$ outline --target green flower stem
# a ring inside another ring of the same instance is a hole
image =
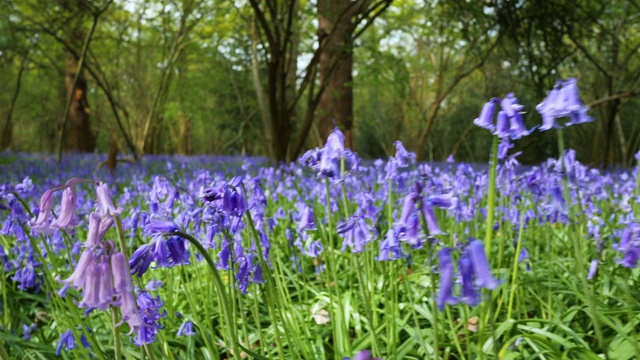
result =
[[[271,268],[268,265],[263,257],[263,252],[260,237],[250,214],[247,210],[245,214],[249,224],[248,225],[253,233],[257,252],[258,252],[258,257],[262,270],[266,277],[266,282],[265,286],[266,292],[266,301],[271,319],[272,319],[273,326],[280,359],[284,360],[284,349],[277,321],[278,317],[276,311],[276,307],[281,308],[276,305],[278,301],[278,297],[275,293],[275,280],[273,276]],[[280,318],[284,324],[284,318],[280,312]]]
[[[485,235],[485,252],[488,260],[490,260],[491,256],[493,233],[494,213],[495,209],[496,187],[496,179],[498,156],[498,137],[494,136],[493,138],[491,154],[491,160],[489,172],[489,178],[487,202],[486,234]]]
[[[434,271],[429,271],[431,294],[432,301],[431,302],[431,309],[433,321],[433,340],[435,356],[435,360],[439,358],[439,341],[438,318],[438,313],[439,313],[436,302],[436,279]],[[429,262],[428,269],[432,269],[431,268],[433,264],[434,252],[433,244],[428,243],[426,247],[427,247],[427,258]],[[429,231],[427,226],[427,222],[423,211],[420,208],[419,212],[421,216],[421,223],[423,231],[429,239]],[[419,206],[422,207],[422,201]]]
[[[212,273],[214,281],[222,308],[227,328],[227,334],[233,350],[233,356],[240,359],[240,349],[237,338],[235,322],[233,316],[229,307],[230,303],[228,295],[226,291],[225,286],[211,257],[204,247],[192,236],[181,232],[177,231],[170,234],[171,235],[182,237],[187,240],[201,253],[208,265]]]
[[[518,233],[516,249],[513,262],[513,267],[511,279],[511,284],[509,293],[509,297],[507,311],[507,319],[511,319],[512,315],[513,303],[515,295],[517,283],[517,279],[519,264],[519,255],[521,251],[522,247],[522,236],[524,221],[524,212],[521,212],[520,221],[520,225]]]
[[[111,311],[113,328],[114,342],[114,359],[118,360],[122,359],[121,341],[120,337],[119,328],[117,325],[119,321],[117,308],[111,305]]]
[[[333,236],[333,225],[331,213],[331,197],[329,179],[325,178],[326,205],[327,217],[327,233],[329,241],[328,256],[328,264],[327,264],[333,280],[335,291],[335,296],[331,296],[332,302],[335,298],[336,304],[331,303],[331,307],[337,307],[337,312],[335,317],[337,334],[335,339],[337,343],[337,355],[339,359],[347,353],[351,354],[350,343],[347,338],[348,330],[347,321],[344,317],[344,310],[341,305],[342,299],[337,274],[337,260],[334,253],[335,246]],[[333,287],[329,284],[328,284],[329,288]],[[340,333],[344,336],[339,336]]]

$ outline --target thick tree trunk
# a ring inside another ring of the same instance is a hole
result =
[[[353,55],[352,34],[353,30],[352,23],[352,16],[340,16],[349,8],[349,2],[341,0],[318,0],[319,38],[327,37],[331,32],[335,32],[334,36],[328,37],[328,42],[320,55],[319,67],[320,81],[326,87],[320,98],[318,106],[318,128],[321,138],[326,139],[329,134],[335,126],[339,126],[345,134],[345,146],[353,148],[352,136],[353,120],[353,90],[352,85]]]
[[[96,138],[91,129],[90,120],[90,110],[87,98],[87,81],[84,75],[84,71],[81,71],[75,88],[73,87],[74,83],[74,79],[78,63],[75,57],[71,53],[67,53],[66,58],[66,65],[65,86],[67,94],[67,98],[71,98],[71,104],[68,115],[68,124],[65,149],[86,152],[92,152],[95,148],[96,142]],[[83,37],[77,33],[76,42],[82,43]]]

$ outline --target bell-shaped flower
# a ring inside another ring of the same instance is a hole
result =
[[[131,277],[131,273],[128,262],[126,258],[122,252],[116,252],[111,255],[110,259],[111,269],[113,276],[113,280],[114,292],[117,294],[124,294],[133,291],[134,287]]]
[[[74,271],[69,278],[61,281],[64,284],[77,289],[83,288],[87,280],[90,268],[93,268],[97,260],[97,255],[91,249],[87,249],[82,253]]]
[[[580,98],[576,78],[570,78],[565,80],[558,80],[547,96],[540,104],[536,106],[536,110],[540,113],[543,119],[543,124],[540,128],[542,131],[561,126],[556,123],[557,119],[565,117],[570,119],[564,124],[567,126],[590,122],[594,120],[586,113],[590,109],[583,104]]]
[[[451,258],[452,249],[444,247],[438,253],[438,260],[440,279],[438,292],[436,296],[436,301],[439,311],[443,311],[446,303],[452,305],[457,304],[458,300],[453,294],[454,274],[454,267]]]
[[[484,128],[492,132],[495,130],[494,122],[493,122],[496,106],[500,101],[498,98],[493,98],[484,105],[478,118],[474,119],[473,123],[477,126]]]
[[[78,222],[75,216],[76,204],[77,196],[75,192],[73,187],[68,187],[63,191],[61,203],[61,208],[60,213],[57,219],[52,223],[52,227],[60,229],[68,229],[71,227],[76,226]]]
[[[53,230],[50,224],[50,218],[53,206],[53,190],[47,190],[42,196],[39,203],[39,212],[37,217],[31,220],[29,224],[33,230],[37,233],[50,234]]]
[[[185,321],[179,328],[178,333],[177,331],[177,336],[192,336],[196,334],[194,330],[193,329],[193,323],[190,321]]]
[[[432,237],[438,235],[447,234],[441,230],[438,223],[433,207],[429,202],[425,202],[422,209],[426,222],[427,227],[429,232],[429,236]]]
[[[124,208],[120,207],[116,208],[114,204],[111,196],[109,192],[109,188],[106,183],[98,182],[96,186],[97,199],[98,207],[98,213],[102,216],[116,216],[121,214]]]
[[[88,272],[83,289],[83,297],[78,306],[89,309],[96,308],[104,311],[112,304],[115,293],[112,282],[111,270],[108,263],[104,262],[99,262],[88,268]]]
[[[473,282],[474,273],[473,266],[469,257],[467,253],[463,252],[458,262],[461,282],[461,291],[460,302],[467,305],[471,306],[475,306],[479,304],[481,300],[480,297],[480,292],[476,288]]]
[[[634,222],[632,222],[622,231],[619,242],[613,245],[613,249],[622,253],[622,258],[616,262],[627,268],[636,268],[638,264],[638,260],[640,259],[640,225]]]
[[[176,232],[180,230],[179,226],[172,221],[152,220],[145,225],[144,231],[146,235],[159,235]]]
[[[483,243],[476,239],[474,239],[469,242],[465,248],[465,251],[471,261],[473,267],[473,271],[476,278],[476,284],[480,287],[492,290],[495,289],[499,285],[499,281],[493,277],[489,264],[486,257]]]
[[[76,348],[76,343],[72,331],[69,329],[60,335],[60,340],[56,348],[56,357],[60,356],[63,347],[68,351],[72,350],[72,349]],[[90,344],[84,335],[81,335],[80,338],[82,344],[84,348],[90,348]]]
[[[129,264],[131,271],[131,275],[136,274],[139,278],[147,271],[150,265],[153,260],[152,248],[150,244],[144,244],[134,251],[129,260]]]
[[[315,224],[315,220],[313,208],[303,203],[301,213],[297,228],[298,231],[310,230],[314,230],[316,225]]]

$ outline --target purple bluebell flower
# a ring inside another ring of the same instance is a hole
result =
[[[427,197],[427,203],[434,207],[445,209],[452,210],[457,206],[458,200],[451,192],[446,194],[436,195],[431,195]]]
[[[224,239],[222,242],[221,249],[218,256],[219,257],[219,261],[217,265],[215,266],[220,270],[230,270],[230,266],[229,264],[231,260],[230,244],[228,240]]]
[[[481,287],[491,290],[496,288],[499,284],[498,280],[493,277],[489,264],[486,257],[483,243],[476,239],[474,239],[469,242],[465,248],[465,252],[469,257],[473,266],[474,275],[476,276],[476,284]]]
[[[74,271],[68,279],[62,280],[62,283],[71,287],[77,289],[83,288],[87,280],[87,277],[89,273],[89,269],[92,268],[98,258],[95,252],[90,249],[86,249],[82,254],[78,262]]]
[[[195,331],[193,329],[193,325],[192,321],[185,321],[185,322],[181,324],[177,333],[177,336],[192,336],[196,335]]]
[[[145,234],[150,235],[160,235],[168,233],[172,233],[178,231],[179,231],[179,226],[172,221],[151,220],[145,226],[144,231],[145,229]]]
[[[423,206],[422,210],[425,217],[427,227],[429,232],[429,236],[433,237],[437,235],[447,234],[441,230],[437,221],[433,207],[430,203],[426,202]]]
[[[374,358],[372,352],[369,350],[361,350],[351,359],[354,360],[382,360],[379,358]],[[348,360],[350,358],[344,358]]]
[[[348,246],[353,253],[356,253],[364,251],[366,245],[373,240],[372,233],[370,227],[362,217],[358,216],[353,216],[348,220],[338,224],[337,227],[337,231],[343,238],[342,251],[345,251]]]
[[[23,328],[23,335],[22,339],[27,341],[31,340],[32,333],[37,330],[37,324],[34,323],[30,325],[23,324],[22,326]]]
[[[131,273],[128,262],[126,258],[122,252],[116,252],[111,255],[110,261],[111,265],[111,269],[113,276],[113,286],[115,294],[123,294],[131,292],[134,290],[133,281],[132,283]]]
[[[475,306],[479,304],[481,300],[480,297],[480,292],[477,290],[473,281],[474,274],[473,265],[467,253],[463,252],[460,257],[458,262],[459,266],[460,277],[461,283],[461,295],[459,301],[464,304],[471,306]]]
[[[155,341],[158,330],[162,329],[161,319],[167,316],[166,310],[161,311],[160,308],[164,305],[159,296],[153,297],[147,292],[143,291],[137,296],[137,303],[140,310],[138,313],[143,325],[135,326],[135,329],[132,329],[136,334],[134,338],[134,343],[139,346],[151,343]]]
[[[410,152],[406,150],[401,141],[394,141],[394,145],[396,149],[396,154],[394,159],[399,167],[403,168],[415,163],[416,159],[416,155],[415,152]]]
[[[116,208],[114,204],[111,196],[109,193],[109,188],[106,183],[98,182],[96,185],[97,200],[98,206],[98,213],[102,216],[117,216],[121,214],[124,209],[120,207]]]
[[[147,271],[150,265],[154,258],[152,251],[152,246],[149,244],[144,244],[134,251],[130,258],[129,263],[132,275],[135,274],[140,277]]]
[[[498,147],[498,160],[503,161],[507,158],[508,154],[508,151],[514,146],[510,141],[509,137],[503,137]]]
[[[564,124],[567,126],[590,122],[594,120],[586,113],[590,109],[583,104],[580,99],[577,85],[577,81],[574,77],[564,80],[558,80],[547,96],[535,109],[542,115],[543,123],[539,130],[548,130],[555,127],[561,127],[555,122],[560,118],[566,117],[570,119]]]
[[[589,270],[587,278],[588,280],[592,280],[596,274],[599,262],[597,259],[595,259],[591,261]]]
[[[153,279],[149,281],[145,287],[146,290],[149,291],[156,291],[160,289],[163,285],[163,282],[160,280]]]
[[[60,213],[57,219],[52,223],[52,227],[60,229],[68,229],[78,224],[75,214],[77,196],[72,185],[63,191],[61,203],[61,208]]]
[[[495,128],[493,121],[496,105],[501,101],[497,98],[493,98],[487,102],[483,107],[479,117],[474,120],[473,123],[478,126],[486,129],[493,132]]]
[[[100,261],[88,267],[85,283],[83,289],[83,297],[79,305],[80,307],[89,309],[92,308],[96,308],[102,310],[107,310],[112,303],[116,293],[113,287],[111,270],[108,263]]]
[[[63,347],[68,351],[69,351],[77,347],[76,346],[72,331],[69,329],[60,335],[60,340],[56,348],[56,356],[60,356],[61,350],[62,352]],[[82,345],[86,348],[90,348],[90,344],[83,334],[80,338]]]
[[[51,214],[53,207],[53,189],[45,191],[40,200],[39,207],[39,211],[37,217],[31,220],[29,224],[33,230],[37,233],[50,234],[53,230],[50,225],[50,220]]]
[[[298,231],[310,230],[314,230],[316,225],[315,224],[315,220],[313,208],[304,204],[303,203],[299,221],[297,228]]]
[[[453,287],[454,267],[451,260],[451,255],[452,249],[444,247],[438,253],[438,258],[440,279],[438,292],[436,298],[436,302],[440,311],[444,310],[445,304],[455,304],[458,302],[457,298],[453,296]]]
[[[620,236],[620,241],[616,244],[613,245],[613,249],[622,253],[622,258],[616,262],[627,268],[636,268],[640,257],[640,225],[634,222],[628,224],[626,228],[622,232]]]

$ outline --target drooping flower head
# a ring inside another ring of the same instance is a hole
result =
[[[580,98],[576,78],[570,78],[565,80],[558,80],[547,96],[540,104],[536,106],[536,110],[540,113],[543,119],[543,124],[540,128],[541,132],[556,127],[562,127],[556,122],[560,118],[570,118],[564,125],[567,126],[590,122],[594,120],[586,112],[590,109],[583,104]]]
[[[534,129],[526,129],[522,115],[524,106],[519,104],[517,99],[513,93],[509,93],[501,100],[494,97],[484,105],[479,117],[474,120],[474,124],[490,131],[495,135],[501,138],[519,139],[530,134]],[[500,103],[500,110],[494,125],[494,116],[496,108]]]

